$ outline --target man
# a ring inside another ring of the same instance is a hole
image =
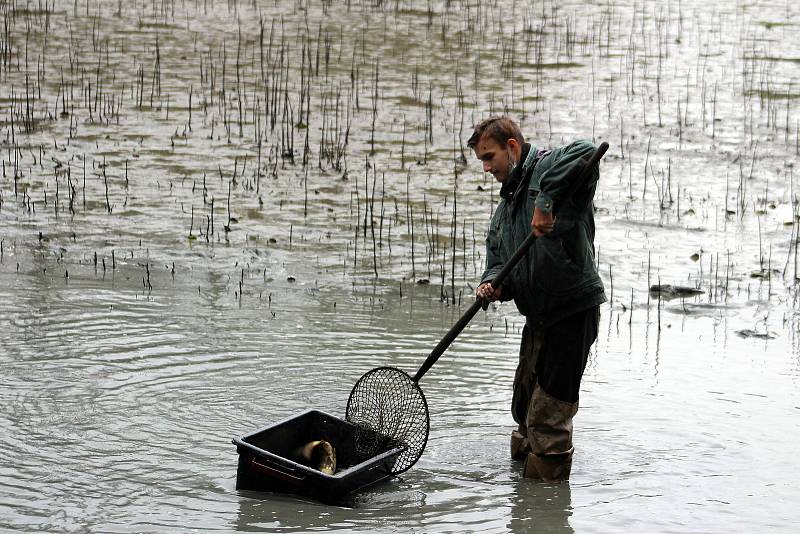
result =
[[[490,172],[501,183],[500,202],[492,218],[487,237],[486,269],[475,295],[486,302],[513,299],[520,313],[526,317],[513,391],[512,413],[519,426],[511,435],[512,458],[525,460],[524,476],[551,482],[569,479],[573,450],[572,442],[573,418],[577,411],[580,384],[590,348],[597,336],[600,304],[606,301],[602,282],[595,266],[593,201],[600,172],[596,165],[587,181],[576,189],[570,198],[564,198],[595,147],[585,140],[551,150],[544,150],[526,143],[518,125],[508,117],[492,117],[478,124],[468,142],[486,172]],[[538,237],[527,254],[499,287],[493,287],[492,280],[531,231]],[[553,214],[558,205],[558,217]]]

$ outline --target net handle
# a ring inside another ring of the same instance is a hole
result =
[[[484,302],[478,298],[445,335],[431,352],[413,378],[415,384],[424,376],[482,307]],[[573,194],[586,182],[594,165],[598,164],[600,160],[604,155],[609,147],[608,142],[602,142],[590,157],[584,166],[580,168],[579,174],[561,200],[554,208],[555,213],[570,200]],[[493,287],[497,288],[501,286],[503,282],[520,260],[528,251],[537,238],[532,232],[527,237],[498,274],[492,281]]]

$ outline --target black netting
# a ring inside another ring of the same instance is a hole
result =
[[[346,410],[346,419],[359,427],[356,436],[356,453],[363,459],[367,459],[398,446],[406,448],[396,459],[392,472],[398,474],[410,468],[421,456],[427,441],[429,430],[429,417],[427,403],[422,391],[409,375],[398,369],[390,367],[381,367],[372,370],[361,377],[355,385],[350,395]]]

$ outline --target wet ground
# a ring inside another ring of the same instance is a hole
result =
[[[797,179],[800,61],[794,4],[705,2],[594,4],[582,2],[480,6],[475,2],[164,2],[114,5],[90,0],[50,4],[5,2],[0,51],[0,154],[0,457],[0,527],[15,531],[512,531],[603,532],[624,528],[663,532],[793,531],[799,469],[793,452],[800,420],[797,278]],[[598,262],[611,301],[602,307],[601,331],[582,385],[572,480],[557,486],[526,482],[508,455],[510,389],[522,320],[510,302],[480,313],[421,383],[431,409],[431,438],[420,461],[400,478],[358,495],[345,508],[235,489],[236,452],[230,438],[312,407],[342,416],[350,389],[362,372],[387,363],[412,372],[463,311],[482,268],[482,241],[498,188],[463,146],[474,121],[505,109],[518,119],[532,144],[551,147],[581,137],[610,142],[596,199]],[[699,288],[698,296],[666,299],[647,291],[655,283]]]

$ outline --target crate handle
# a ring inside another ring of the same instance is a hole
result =
[[[258,462],[255,457],[251,457],[251,465],[255,470],[266,474],[271,475],[288,482],[292,482],[296,483],[301,482],[305,479],[305,476],[300,476],[294,475],[278,468],[276,466],[268,465]]]

